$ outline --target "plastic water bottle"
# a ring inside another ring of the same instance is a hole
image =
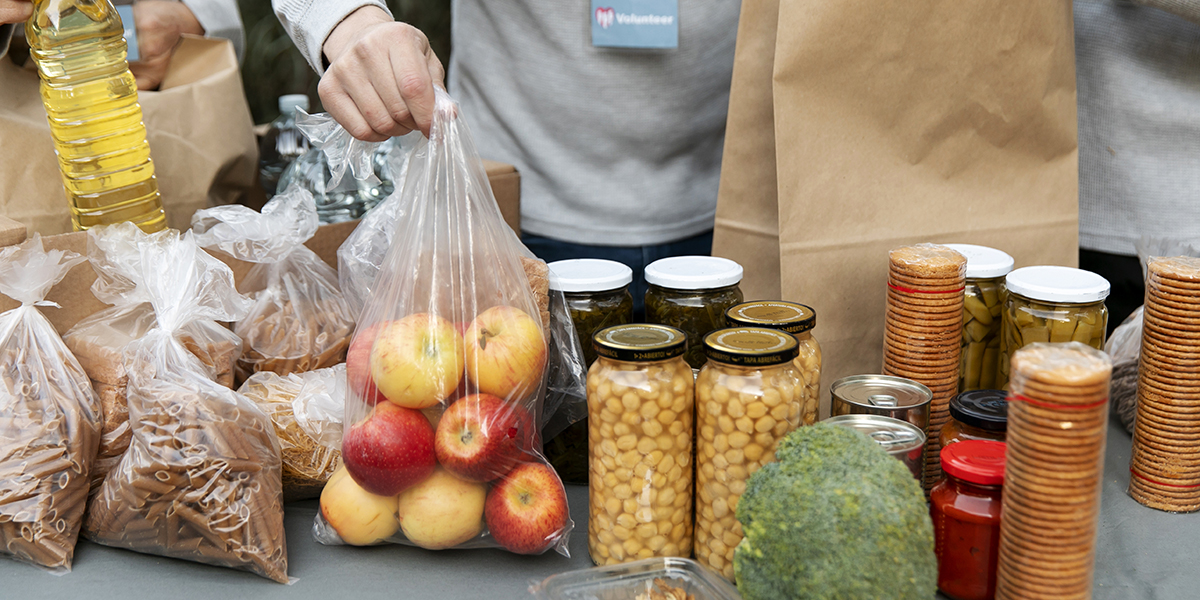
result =
[[[295,122],[296,109],[309,110],[309,98],[302,94],[283,95],[278,99],[280,116],[271,123],[260,147],[260,183],[268,199],[277,193],[278,183],[282,175],[289,165],[310,149],[308,140],[297,128]]]
[[[391,153],[406,151],[400,149],[399,138],[393,138],[380,144],[376,152],[372,155],[372,167],[376,180],[368,181],[358,180],[348,171],[335,186],[328,185],[332,177],[326,155],[318,148],[314,148],[305,153],[288,167],[279,181],[276,193],[281,193],[291,185],[300,185],[314,196],[320,223],[333,223],[358,219],[393,193],[395,176],[391,173]]]
[[[77,231],[99,225],[131,221],[147,232],[162,230],[167,224],[155,177],[134,78],[128,67],[121,19],[108,0],[34,0],[34,14],[26,24],[26,35],[41,78],[41,92],[71,210],[73,224]]]

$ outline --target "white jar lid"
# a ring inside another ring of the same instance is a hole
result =
[[[566,292],[597,292],[613,290],[629,285],[632,281],[632,269],[626,265],[616,261],[597,259],[571,259],[553,262],[548,265],[550,272],[550,289]]]
[[[734,285],[740,282],[743,276],[743,269],[738,263],[724,258],[705,256],[680,256],[657,260],[646,267],[644,275],[647,283],[666,288],[686,290],[714,289]]]
[[[966,279],[980,279],[997,278],[1005,275],[1012,271],[1015,264],[1013,257],[1000,250],[983,246],[968,244],[945,244],[945,246],[953,249],[964,255],[967,259]]]
[[[1017,269],[1007,275],[1006,280],[1008,291],[1031,299],[1049,302],[1086,303],[1101,301],[1108,297],[1111,287],[1109,282],[1100,275],[1080,269],[1058,266],[1034,266]]]

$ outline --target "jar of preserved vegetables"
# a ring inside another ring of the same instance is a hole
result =
[[[939,438],[941,447],[964,440],[982,440],[1005,441],[1007,425],[1007,393],[1001,390],[973,390],[961,393],[950,400],[949,407],[951,420],[942,427]]]
[[[699,431],[697,441],[695,553],[697,560],[733,580],[733,551],[742,538],[742,528],[735,516],[737,504],[745,490],[747,478],[763,465],[773,460],[776,442],[800,424],[803,407],[803,381],[793,361],[799,352],[796,338],[783,332],[761,328],[730,328],[716,331],[705,337],[704,345],[709,360],[699,374],[696,383],[696,409]]]
[[[1058,266],[1035,266],[1014,270],[1005,278],[1009,294],[1002,315],[1001,352],[996,388],[1007,388],[1012,356],[1018,349],[1035,342],[1060,343],[1074,341],[1102,350],[1105,342],[1108,313],[1104,303],[1110,292],[1110,283],[1100,275],[1084,270]]]
[[[1001,345],[1000,335],[1003,309],[1007,294],[1004,278],[1014,267],[1014,258],[1003,251],[987,247],[967,244],[945,244],[967,257],[963,324],[963,335],[960,365],[959,391],[995,388]]]
[[[938,561],[938,586],[940,591],[954,600],[991,600],[995,596],[1000,540],[1001,499],[1005,470],[1005,443],[985,440],[969,440],[941,448],[941,463],[945,476],[930,492],[931,511],[935,534],[935,551]]]
[[[726,326],[731,327],[761,327],[778,330],[793,335],[798,341],[798,355],[794,362],[804,383],[802,423],[809,426],[817,421],[819,406],[819,390],[822,359],[820,345],[812,334],[816,321],[815,311],[807,305],[783,301],[753,301],[736,305],[726,312]]]
[[[660,259],[647,266],[644,273],[648,288],[644,298],[647,322],[673,326],[688,334],[687,362],[695,369],[702,367],[706,360],[702,341],[705,335],[724,326],[726,310],[744,300],[739,285],[743,274],[743,268],[733,260],[704,256],[684,256]]]
[[[615,261],[595,259],[559,260],[548,265],[551,273],[550,288],[561,292],[581,345],[586,369],[597,359],[592,340],[595,333],[610,326],[631,323],[633,319],[633,298],[629,290],[632,279],[632,268]],[[586,485],[588,476],[587,418],[568,426],[562,433],[544,442],[543,450],[547,459],[566,483]]]
[[[594,346],[599,356],[588,372],[589,509],[588,536],[589,554],[597,565],[607,565],[654,557],[676,556],[689,557],[692,549],[693,455],[693,423],[694,403],[692,370],[682,358],[686,347],[686,334],[674,328],[658,325],[632,324],[606,328],[595,335]]]

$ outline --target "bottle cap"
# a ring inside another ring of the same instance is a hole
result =
[[[981,485],[1003,485],[1005,470],[1005,455],[1006,443],[988,440],[965,440],[960,442],[953,443],[943,448],[940,453],[942,470],[954,478]]]
[[[550,275],[550,289],[570,293],[611,291],[627,286],[632,282],[632,269],[626,265],[615,261],[598,259],[573,259],[557,261],[549,264]]]
[[[794,335],[814,329],[816,318],[813,309],[805,305],[783,301],[754,301],[740,304],[732,307],[726,311],[726,319],[729,327],[761,327],[778,330]]]
[[[740,366],[770,366],[785,363],[794,359],[798,354],[798,342],[792,335],[776,330],[752,327],[721,329],[710,333],[704,337],[704,345],[708,358],[715,361]]]
[[[952,398],[949,404],[949,412],[952,418],[966,425],[980,429],[996,432],[1005,432],[1007,427],[1007,394],[1003,390],[985,389],[963,392]]]
[[[280,113],[284,115],[290,115],[295,112],[296,107],[307,111],[309,108],[309,99],[307,95],[301,94],[290,94],[279,97],[278,102]]]
[[[1034,266],[1017,269],[1008,274],[1006,278],[1006,286],[1009,291],[1031,299],[1045,302],[1086,303],[1101,301],[1108,297],[1111,288],[1109,282],[1098,274],[1079,269],[1059,266]]]
[[[644,276],[647,283],[661,287],[684,290],[697,290],[721,288],[737,284],[742,280],[743,269],[738,263],[724,258],[705,256],[681,256],[661,259],[653,262],[645,268]]]
[[[624,361],[648,362],[664,360],[681,356],[686,352],[687,335],[680,330],[670,326],[653,324],[622,324],[603,329],[593,335],[593,346],[599,356]]]
[[[1012,256],[1000,250],[988,247],[969,244],[944,244],[967,257],[967,267],[965,277],[969,279],[988,279],[1001,277],[1006,275],[1013,270],[1015,262]]]

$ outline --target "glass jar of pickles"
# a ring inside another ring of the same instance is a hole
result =
[[[738,285],[743,275],[742,267],[730,259],[704,256],[682,256],[657,260],[646,267],[644,274],[648,287],[645,297],[646,318],[648,322],[673,326],[688,334],[688,350],[685,357],[694,370],[702,367],[706,360],[702,341],[705,335],[724,326],[726,309],[743,302],[743,295]]]
[[[1108,313],[1104,303],[1110,291],[1110,283],[1100,275],[1079,269],[1057,266],[1035,266],[1014,270],[1006,278],[1006,285],[1009,293],[1002,316],[1001,347],[1000,363],[995,387],[1007,389],[1011,357],[1017,350],[1031,343],[1040,342],[1060,343],[1074,341],[1102,350],[1105,342]]]
[[[736,305],[726,312],[726,324],[730,327],[761,327],[778,330],[793,335],[798,341],[798,355],[794,362],[804,383],[802,424],[811,425],[817,421],[819,406],[819,390],[822,359],[820,345],[812,334],[816,321],[815,311],[811,307],[801,304],[783,301],[754,301]]]
[[[697,442],[695,555],[698,561],[733,580],[732,553],[744,534],[735,516],[737,504],[745,490],[747,478],[765,464],[773,460],[776,442],[800,424],[803,409],[804,383],[794,361],[798,354],[798,343],[794,337],[779,331],[762,328],[729,328],[710,333],[703,342],[709,361],[699,373],[696,383]]]
[[[946,244],[967,257],[963,324],[963,335],[960,365],[959,391],[995,388],[1000,357],[1002,313],[1007,294],[1004,278],[1014,267],[1014,259],[1005,252],[988,247],[966,244]]]
[[[572,319],[583,353],[585,369],[597,359],[592,340],[595,333],[607,327],[633,322],[633,298],[629,290],[632,279],[632,268],[615,261],[594,259],[559,260],[549,264],[551,290],[561,291],[567,309]],[[588,477],[587,418],[571,425],[553,438],[545,441],[543,451],[547,459],[566,483],[586,485]]]
[[[692,551],[693,453],[693,373],[683,358],[687,335],[675,328],[658,325],[631,324],[607,328],[594,335],[594,347],[599,356],[588,372],[589,511],[588,538],[589,554],[597,565],[608,565],[648,558],[671,556],[689,557]]]
[[[978,440],[1005,441],[1007,425],[1007,393],[1001,390],[988,389],[963,392],[952,398],[949,404],[950,421],[945,424],[939,433],[940,446],[944,448],[950,444],[966,440]]]

